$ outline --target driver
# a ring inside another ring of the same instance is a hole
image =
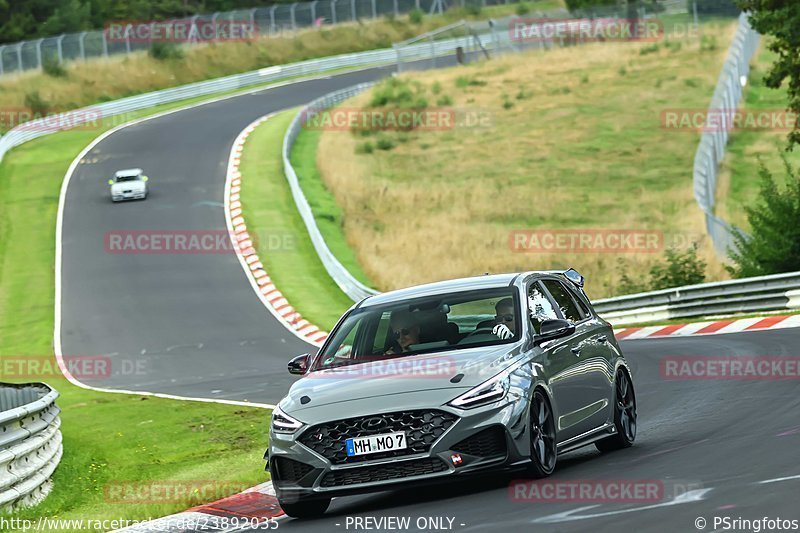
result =
[[[496,324],[492,330],[493,334],[504,340],[513,337],[516,332],[514,305],[512,298],[504,298],[495,305],[496,314],[495,319]]]
[[[392,315],[390,321],[390,327],[396,339],[392,346],[384,353],[387,355],[394,355],[411,351],[410,345],[419,344],[420,340],[420,327],[414,314],[408,311],[395,311]]]

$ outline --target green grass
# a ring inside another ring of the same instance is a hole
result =
[[[316,254],[304,224],[295,207],[288,184],[283,173],[281,154],[282,140],[288,126],[297,111],[293,110],[278,114],[259,126],[248,138],[241,160],[242,185],[241,194],[244,217],[249,227],[254,228],[261,234],[290,235],[293,246],[286,250],[269,250],[264,238],[256,241],[260,258],[272,280],[288,300],[305,318],[323,329],[331,328],[342,313],[354,303],[335,285]],[[323,195],[318,191],[308,201],[317,200]],[[340,246],[346,246],[341,239]]]
[[[778,183],[782,183],[785,173],[780,155],[785,152],[787,131],[742,131],[732,133],[728,142],[727,152],[720,169],[720,180],[717,213],[736,225],[745,229],[749,227],[744,207],[755,203],[759,187],[758,169],[761,162],[778,178]],[[776,57],[763,46],[751,65],[750,81],[746,93],[743,106],[745,110],[765,109],[774,110],[786,109],[788,102],[786,87],[776,90],[764,86],[763,77]],[[795,166],[800,165],[800,150],[785,153],[788,159]]]
[[[317,150],[321,134],[321,130],[303,129],[298,137],[290,155],[290,160],[297,173],[300,185],[312,209],[317,224],[326,242],[336,258],[340,261],[355,278],[368,285],[372,283],[363,271],[357,260],[352,247],[347,243],[343,229],[344,212],[337,204],[331,192],[325,186],[320,176],[316,161]]]
[[[220,497],[265,480],[262,455],[267,443],[268,411],[261,409],[94,392],[78,388],[59,377],[45,380],[59,391],[65,454],[54,476],[54,491],[38,508],[17,512],[17,517],[57,516],[61,518],[118,518],[141,519],[176,512],[201,502],[196,497],[182,501],[112,504],[105,501],[104,490],[108,483],[154,481],[168,484],[170,480],[217,481],[223,485],[215,495]],[[71,161],[101,130],[56,133],[9,151],[0,167],[0,357],[52,356],[54,285],[55,221],[61,181]],[[127,118],[152,114],[200,100],[194,99],[133,114]]]

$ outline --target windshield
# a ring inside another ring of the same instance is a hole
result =
[[[125,182],[137,181],[140,177],[137,175],[130,175],[126,176],[119,176],[115,179],[118,183]]]
[[[357,309],[347,316],[335,331],[331,340],[315,364],[314,370],[425,353],[508,343],[519,340],[519,304],[513,288],[508,288],[474,291],[465,291],[416,299],[399,303]]]

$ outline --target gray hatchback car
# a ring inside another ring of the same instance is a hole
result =
[[[636,403],[630,370],[608,323],[597,315],[583,290],[583,277],[571,269],[565,272],[542,271],[475,277],[428,284],[371,296],[351,308],[339,321],[317,354],[296,356],[289,364],[290,373],[302,375],[272,414],[269,449],[265,455],[279,502],[289,517],[308,517],[325,513],[332,497],[437,481],[499,468],[529,467],[532,477],[545,477],[554,471],[558,455],[592,443],[603,452],[632,446],[636,435]]]

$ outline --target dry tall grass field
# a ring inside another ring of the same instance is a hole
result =
[[[276,65],[343,53],[390,47],[393,42],[400,41],[463,18],[483,18],[513,13],[514,4],[488,8],[478,15],[471,15],[460,9],[450,9],[443,15],[425,16],[420,24],[411,23],[408,16],[357,23],[348,23],[316,29],[301,30],[284,36],[264,37],[250,41],[213,43],[184,49],[183,57],[164,60],[154,59],[145,52],[67,63],[65,76],[59,77],[50,76],[39,71],[31,71],[3,76],[0,80],[0,109],[31,108],[30,96],[38,93],[39,102],[36,111],[55,110],[61,111],[141,93]],[[538,9],[546,9],[561,4],[560,0],[543,0],[532,4]]]
[[[703,109],[708,105],[735,28],[732,22],[703,27],[703,36],[657,44],[603,43],[515,55],[463,67],[403,75],[416,99],[425,100],[429,107],[452,108],[491,117],[491,126],[373,134],[367,137],[352,131],[325,131],[321,137],[316,161],[323,179],[344,211],[344,233],[368,276],[383,290],[429,281],[492,272],[575,267],[588,277],[587,291],[594,297],[615,295],[623,270],[636,277],[664,258],[663,249],[652,253],[521,253],[510,246],[510,233],[516,230],[648,230],[664,236],[664,244],[685,247],[697,242],[710,280],[727,277],[705,236],[703,219],[692,195],[692,164],[699,137],[695,132],[662,128],[661,111],[678,108]],[[375,90],[343,104],[349,108],[372,106]]]

